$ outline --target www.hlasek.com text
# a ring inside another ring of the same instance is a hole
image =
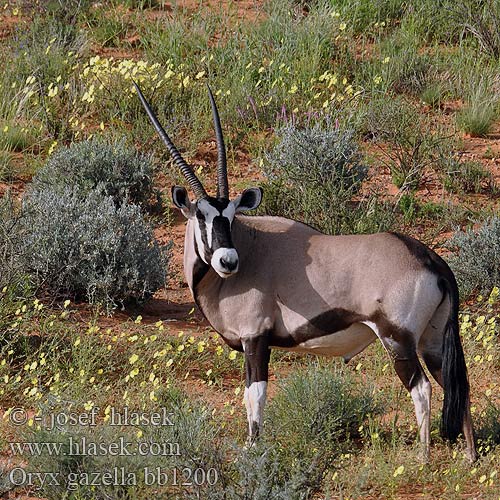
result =
[[[42,455],[55,456],[181,456],[180,446],[179,443],[165,441],[159,442],[153,440],[135,441],[127,441],[122,435],[112,442],[98,441],[94,441],[84,436],[68,436],[64,442],[59,441],[51,442],[10,442],[9,444],[12,455],[21,456],[38,456]]]

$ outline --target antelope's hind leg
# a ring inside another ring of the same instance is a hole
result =
[[[448,315],[448,311],[443,304],[437,311],[429,323],[420,340],[418,348],[420,354],[432,376],[440,386],[444,389],[442,370],[443,362],[443,336]],[[467,401],[463,424],[463,432],[466,443],[466,456],[471,463],[477,459],[477,454],[475,446],[475,440],[469,401]]]
[[[422,367],[418,358],[413,334],[408,331],[390,327],[385,327],[384,330],[380,329],[375,325],[370,325],[378,336],[392,360],[396,372],[401,381],[410,394],[414,404],[419,433],[420,441],[422,448],[422,457],[424,461],[428,461],[430,453],[430,418],[432,387]]]
[[[268,375],[268,367],[270,356],[270,350],[267,335],[261,335],[257,336],[247,337],[242,339],[245,359],[245,365],[246,385],[244,395],[244,400],[247,412],[247,416],[249,428],[248,444],[253,444],[261,431],[263,419],[263,411],[266,399]]]

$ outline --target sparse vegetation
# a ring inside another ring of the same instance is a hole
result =
[[[463,231],[458,231],[449,242],[449,246],[457,250],[456,254],[451,258],[451,264],[462,292],[465,297],[473,292],[480,293],[489,292],[500,280],[500,219],[494,216],[483,223],[478,230],[470,229]]]
[[[498,211],[499,41],[499,3],[494,0],[376,0],[258,0],[251,2],[166,2],[162,0],[38,1],[12,0],[0,8],[0,350],[0,496],[82,499],[127,498],[131,499],[168,498],[311,500],[315,498],[477,498],[498,500],[500,380],[499,307],[500,222],[494,214]],[[328,233],[361,233],[389,229],[409,233],[430,244],[453,265],[462,293],[460,328],[471,384],[472,411],[480,458],[472,467],[463,460],[461,445],[449,447],[438,438],[441,388],[433,387],[431,462],[423,467],[417,454],[415,412],[381,345],[375,343],[348,364],[273,352],[271,391],[260,442],[244,450],[247,423],[243,405],[243,356],[230,348],[199,318],[182,275],[180,226],[172,229],[157,215],[178,175],[138,100],[131,79],[138,81],[168,132],[209,188],[214,177],[214,145],[206,82],[215,93],[227,142],[231,189],[238,191],[261,180],[265,195],[262,211],[298,218]],[[58,453],[12,453],[11,442],[59,443],[67,448],[70,436],[110,446],[122,436],[128,443],[180,444],[180,455],[112,455],[69,457]],[[110,411],[126,408],[150,414],[163,408],[173,412],[174,426],[137,425],[110,426]],[[60,472],[61,485],[12,485],[8,475],[15,466],[34,471]],[[96,411],[97,426],[67,425],[47,430],[36,418],[47,413],[82,414]],[[84,484],[85,474],[120,469],[136,473],[137,484]],[[146,485],[144,466],[170,474],[168,484]],[[173,471],[185,476],[191,469],[201,483],[172,485]],[[442,248],[450,230],[469,226],[471,219],[483,222],[455,234],[446,251]],[[27,412],[26,425],[12,425],[14,407]],[[148,308],[141,302],[161,288]],[[75,473],[72,490],[68,491],[68,473]],[[171,238],[179,251],[169,253]],[[153,168],[152,158],[166,168]]]
[[[442,164],[445,168],[445,176],[443,182],[445,188],[451,192],[479,193],[484,192],[497,193],[497,187],[492,175],[480,162],[470,161],[460,161],[454,158],[450,158]]]
[[[465,107],[457,116],[457,123],[460,129],[474,137],[482,137],[486,135],[490,132],[493,122],[497,114],[495,102],[487,101],[474,101]]]
[[[387,211],[384,218],[384,207],[373,198],[354,202],[354,197],[359,191],[367,175],[367,168],[362,162],[362,157],[354,140],[354,130],[337,127],[325,128],[318,126],[302,129],[290,125],[278,132],[279,142],[263,161],[263,168],[268,180],[264,187],[265,194],[263,212],[273,215],[280,215],[301,220],[316,227],[326,233],[335,234],[357,232],[369,232],[391,224],[391,218]]]
[[[415,190],[420,186],[429,170],[437,164],[444,149],[448,147],[446,138],[439,129],[433,134],[430,129],[430,123],[428,118],[419,114],[417,108],[402,97],[395,97],[388,100],[384,99],[374,100],[365,115],[365,132],[379,147],[383,162],[389,167],[393,182],[402,192]]]

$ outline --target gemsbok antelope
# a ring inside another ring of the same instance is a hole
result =
[[[259,207],[262,197],[261,188],[249,188],[231,202],[229,195],[225,146],[216,103],[209,87],[208,92],[212,110],[218,151],[216,197],[209,195],[192,169],[185,161],[159,122],[139,87],[135,84],[140,99],[152,123],[195,194],[197,200],[191,201],[185,188],[176,185],[172,189],[173,201],[187,219],[184,252],[184,274],[195,301],[209,322],[231,348],[244,353],[246,378],[245,401],[251,443],[258,435],[262,426],[271,348],[343,357],[347,362],[378,338],[390,356],[397,374],[413,399],[424,456],[429,457],[431,385],[419,361],[419,356],[444,391],[441,433],[446,438],[454,442],[462,430],[466,441],[467,456],[472,462],[476,455],[470,409],[468,376],[460,338],[458,317],[459,297],[455,277],[443,259],[417,240],[395,233],[336,236],[325,235],[303,223],[280,217],[238,215]]]

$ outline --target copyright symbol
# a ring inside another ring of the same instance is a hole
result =
[[[9,415],[9,420],[12,425],[17,426],[22,426],[26,424],[28,420],[28,415],[26,411],[22,408],[14,408]]]

